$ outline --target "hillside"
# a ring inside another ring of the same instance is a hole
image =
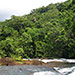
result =
[[[0,22],[0,57],[5,57],[18,58],[75,58],[75,0],[69,0],[63,3],[51,4],[46,7],[43,6],[43,7],[36,9],[32,10],[30,14],[21,16],[17,16],[13,15],[10,19],[3,22]]]

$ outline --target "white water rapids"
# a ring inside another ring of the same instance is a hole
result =
[[[32,75],[56,75],[56,73],[49,71],[43,71],[41,72],[37,72]],[[58,75],[60,75],[59,73]]]
[[[55,68],[56,72],[57,71],[61,73],[59,74],[58,75],[75,75],[75,65],[74,67],[68,68]],[[33,75],[57,75],[55,72],[47,71],[43,71],[39,72],[35,72]]]
[[[32,75],[75,75],[75,59],[52,59],[46,60],[48,59],[42,59],[44,60],[40,60],[43,61],[45,63],[55,61],[66,62],[70,63],[74,63],[74,66],[66,68],[68,67],[65,68],[55,67],[54,68],[55,70],[61,74],[55,74],[57,73],[50,71],[46,71],[36,72]]]

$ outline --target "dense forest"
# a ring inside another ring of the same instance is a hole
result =
[[[68,0],[65,2],[61,3],[51,4],[45,7],[44,6],[40,8],[36,9],[33,9],[30,14],[21,16],[17,16],[13,15],[12,14],[11,19],[0,22],[0,56],[1,58],[5,57],[18,58],[18,59],[23,58],[73,58],[74,60],[75,56],[75,0]]]

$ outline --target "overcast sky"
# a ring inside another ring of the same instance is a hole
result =
[[[63,2],[67,0],[0,0],[0,21],[2,21],[6,19],[8,19],[13,15],[20,16],[30,13],[31,10],[34,9],[38,8],[42,6],[46,6],[50,4],[51,3]]]

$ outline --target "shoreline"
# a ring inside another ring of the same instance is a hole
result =
[[[67,67],[67,65],[74,64],[75,64],[75,60],[73,59],[24,59],[18,60],[14,60],[11,58],[7,57],[5,58],[1,58],[0,61],[0,65],[3,66],[3,65],[8,66],[10,66],[19,65],[17,66],[22,65],[34,65],[48,67],[52,68],[55,67]]]

